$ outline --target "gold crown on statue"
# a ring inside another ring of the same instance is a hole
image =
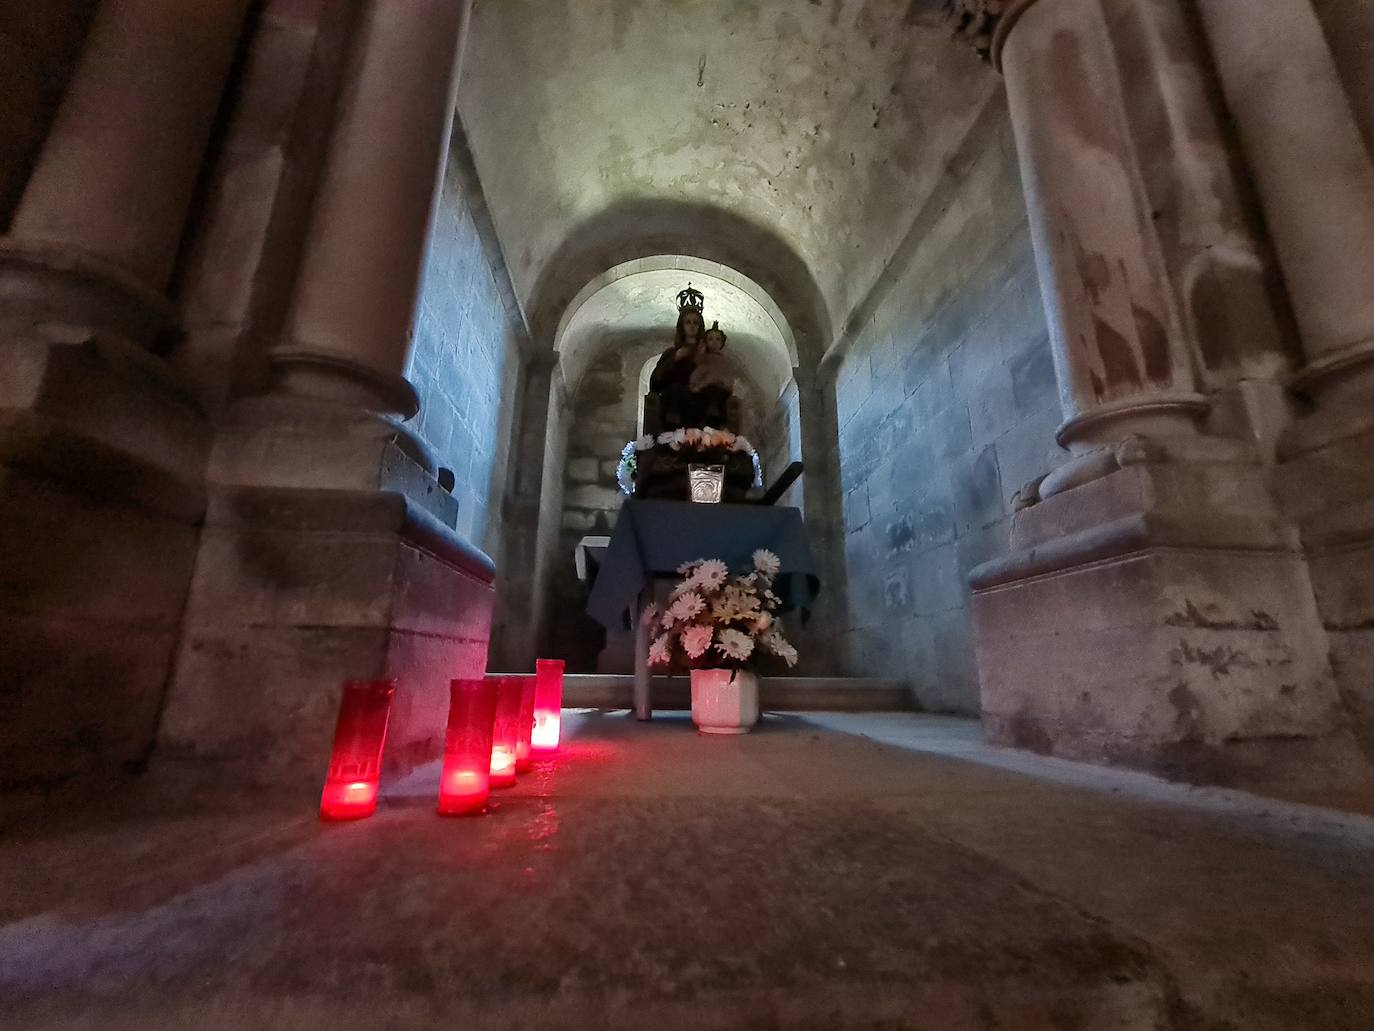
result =
[[[704,297],[703,293],[693,288],[689,282],[686,288],[677,295],[678,312],[691,309],[699,313],[704,311]]]

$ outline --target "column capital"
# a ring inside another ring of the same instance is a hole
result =
[[[978,54],[1000,71],[1001,67],[1001,50],[1014,23],[1038,0],[945,0],[945,15],[954,36],[972,46]]]

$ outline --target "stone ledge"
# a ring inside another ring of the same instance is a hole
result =
[[[892,679],[831,677],[764,677],[760,676],[760,708],[772,711],[912,711],[917,708],[910,686],[904,681]],[[608,708],[627,709],[632,707],[633,676],[616,674],[566,674],[564,681],[564,706],[571,708]],[[651,695],[655,709],[669,711],[690,709],[690,682],[687,676],[654,676],[651,680]],[[534,676],[530,674],[503,674],[514,676]]]
[[[495,579],[495,566],[491,559],[432,514],[401,493],[386,491],[361,491],[327,488],[251,487],[224,487],[213,490],[205,522],[208,529],[269,530],[344,533],[394,533],[436,558],[490,585]]]
[[[974,592],[1156,548],[1297,553],[1290,531],[1273,520],[1215,515],[1204,521],[1179,515],[1151,512],[1123,517],[977,566],[969,574],[969,583]]]

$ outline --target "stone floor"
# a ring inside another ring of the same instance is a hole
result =
[[[308,798],[271,801],[146,782],[116,799],[55,814],[11,809],[0,824],[0,1027],[30,1029],[462,1028],[815,1029],[1374,1029],[1374,820],[986,749],[972,723],[906,714],[773,717],[747,739],[699,738],[680,714],[639,726],[618,713],[570,717],[563,753],[499,797],[485,818],[446,820],[433,816],[434,768],[392,786],[376,818],[352,825],[319,825]]]

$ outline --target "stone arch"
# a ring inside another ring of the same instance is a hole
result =
[[[829,309],[808,265],[786,241],[772,230],[713,205],[663,199],[627,199],[613,204],[580,223],[565,239],[542,269],[529,295],[529,323],[536,347],[553,348],[562,319],[584,288],[608,272],[633,261],[671,254],[715,263],[746,277],[770,298],[790,329],[798,367],[814,370],[832,335]]]
[[[792,379],[797,363],[795,341],[788,321],[768,294],[746,276],[718,263],[677,255],[657,255],[624,263],[603,273],[581,290],[567,308],[557,330],[554,346],[568,391],[575,393],[585,371],[593,366],[607,348],[618,348],[642,363],[646,356],[656,357],[672,339],[677,293],[689,279],[705,293],[708,323],[719,319],[729,336],[726,354],[757,401],[770,408]]]

